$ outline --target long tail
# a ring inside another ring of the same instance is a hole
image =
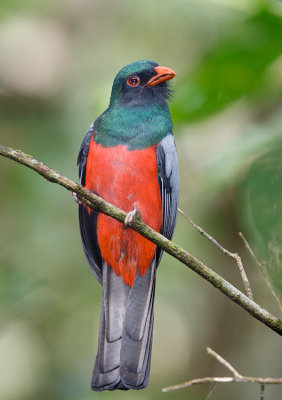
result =
[[[116,276],[112,269],[105,264],[103,267],[103,293],[101,309],[99,338],[98,343],[98,351],[94,368],[91,387],[96,391],[121,389],[122,390],[145,388],[148,384],[150,368],[153,327],[153,313],[155,286],[155,263],[154,261],[143,277],[137,275],[132,288],[126,286],[120,276]]]

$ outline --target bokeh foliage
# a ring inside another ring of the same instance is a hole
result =
[[[71,178],[77,179],[76,157],[80,143],[89,125],[107,106],[113,77],[122,66],[138,59],[152,59],[177,71],[177,77],[172,82],[174,96],[171,107],[179,156],[181,181],[180,207],[226,247],[242,255],[257,301],[277,315],[279,311],[258,271],[238,237],[238,231],[243,231],[269,275],[277,294],[281,295],[281,254],[282,250],[281,189],[282,118],[281,105],[282,79],[282,10],[280,1],[238,0],[189,0],[161,1],[67,0],[46,2],[3,0],[0,5],[0,142],[31,154]],[[204,387],[162,395],[161,387],[196,377],[226,373],[203,352],[206,345],[213,347],[245,374],[263,376],[281,376],[281,340],[175,261],[165,255],[158,272],[152,368],[150,386],[141,392],[95,394],[89,390],[89,383],[95,355],[99,318],[101,289],[91,274],[82,251],[78,229],[76,207],[69,193],[43,180],[30,171],[8,160],[0,159],[1,201],[0,266],[0,398],[4,400],[121,398],[142,399],[175,398],[204,399],[211,388]],[[242,289],[236,266],[200,237],[180,216],[174,240]],[[219,387],[212,397],[218,399],[257,398],[257,387],[235,386]],[[280,400],[282,389],[267,388],[266,397]]]
[[[261,87],[266,70],[281,54],[282,48],[281,40],[282,34],[282,21],[280,16],[275,15],[267,8],[246,19],[225,33],[215,46],[203,56],[200,62],[181,81],[181,87],[177,94],[177,98],[172,107],[173,114],[176,120],[187,122],[197,120],[219,111],[231,103]]]
[[[278,295],[282,293],[282,231],[282,186],[281,182],[282,170],[282,140],[280,143],[260,156],[254,161],[249,170],[242,188],[242,192],[244,197],[244,202],[249,208],[249,223],[255,230],[258,236],[257,241],[261,244],[260,253],[263,257],[263,266],[266,270],[271,278],[272,284]]]

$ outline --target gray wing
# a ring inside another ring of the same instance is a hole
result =
[[[171,239],[175,228],[178,208],[179,186],[179,175],[178,160],[174,138],[172,134],[168,134],[159,144],[156,151],[157,155],[157,168],[159,185],[161,193],[163,212],[163,219],[162,234],[169,239]],[[162,250],[158,250],[157,261],[159,263],[162,254]]]
[[[79,168],[79,174],[80,184],[84,186],[85,184],[85,177],[86,165],[89,149],[90,142],[94,132],[94,121],[89,128],[89,129],[83,140],[81,145],[80,148],[77,160],[77,164]]]
[[[79,218],[80,232],[84,251],[87,258],[89,264],[95,276],[100,283],[102,283],[102,260],[100,250],[98,245],[97,236],[97,213],[94,209],[90,216],[89,212],[84,205],[79,205]],[[78,156],[77,163],[79,167],[79,177],[81,185],[85,186],[85,179],[86,165],[89,149],[90,142],[94,132],[94,123],[92,123],[81,145],[80,150]]]

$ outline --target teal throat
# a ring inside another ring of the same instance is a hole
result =
[[[165,103],[156,105],[128,107],[124,106],[117,106],[109,107],[95,122],[94,128],[95,134],[95,142],[105,147],[112,147],[120,145],[126,145],[130,150],[137,149],[141,149],[156,145],[168,134],[172,132],[172,123],[169,111],[168,105]]]

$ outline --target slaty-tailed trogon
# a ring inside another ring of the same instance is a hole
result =
[[[82,143],[78,157],[80,183],[104,199],[127,212],[138,209],[145,223],[168,238],[172,237],[177,217],[179,180],[177,155],[172,130],[172,124],[167,101],[169,94],[167,81],[176,75],[173,71],[154,62],[142,60],[123,67],[114,80],[109,107],[91,126]],[[156,270],[163,252],[148,240],[128,227],[106,215],[93,211],[80,203],[79,208],[80,230],[84,251],[94,274],[103,287],[98,348],[91,386],[96,391],[122,389],[141,389],[147,386],[149,377],[152,343],[154,298]]]

